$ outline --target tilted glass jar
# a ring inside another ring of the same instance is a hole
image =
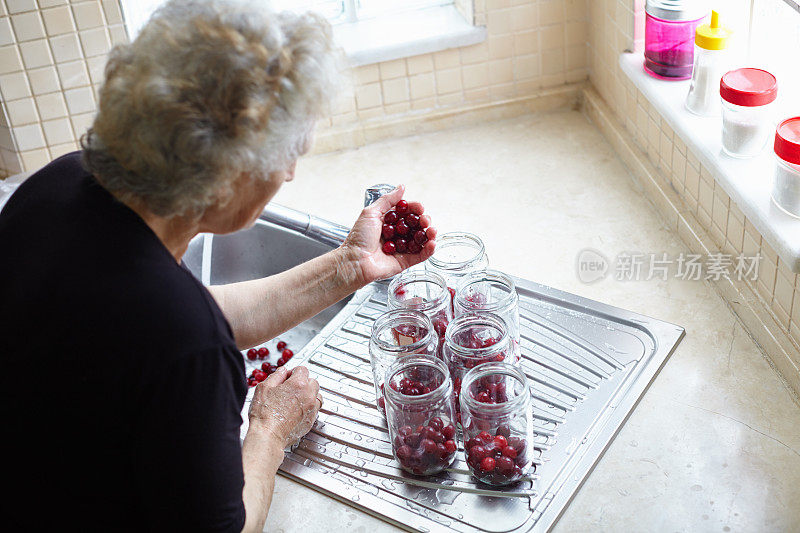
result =
[[[515,284],[509,276],[497,270],[485,270],[472,273],[462,278],[457,290],[454,306],[454,313],[456,317],[468,313],[477,313],[488,312],[498,315],[505,321],[513,343],[512,347],[517,357],[521,356],[520,345],[520,337],[519,299]]]
[[[482,482],[493,485],[504,485],[518,481],[526,475],[532,464],[533,454],[533,432],[532,411],[528,381],[524,373],[517,367],[503,363],[489,363],[471,369],[464,377],[460,397],[465,455],[468,466],[475,477]]]
[[[447,368],[441,360],[415,355],[399,358],[387,369],[384,380],[386,386],[384,391],[387,423],[394,454],[403,469],[415,475],[431,475],[442,471],[453,463],[457,451],[456,430],[454,423],[453,385]]]
[[[422,312],[431,319],[433,327],[439,339],[439,347],[438,354],[441,358],[441,351],[447,326],[453,317],[452,298],[445,281],[443,277],[433,272],[421,271],[406,271],[394,278],[389,287],[388,294],[388,304],[391,309],[408,309]]]
[[[458,403],[462,380],[468,371],[477,366],[493,362],[500,362],[504,361],[514,365],[519,364],[519,358],[512,348],[512,342],[507,329],[505,321],[498,316],[490,313],[468,313],[456,318],[450,323],[445,336],[445,344],[442,352],[454,384],[454,393],[457,411],[456,419],[460,424],[460,404]]]
[[[439,274],[444,278],[451,293],[451,297],[455,297],[455,291],[461,278],[470,273],[488,268],[489,262],[482,240],[474,234],[463,232],[451,232],[437,236],[435,254],[425,262],[425,270]]]
[[[423,355],[435,358],[438,350],[438,338],[428,317],[419,311],[400,309],[387,311],[376,319],[372,328],[369,345],[369,351],[374,383],[376,391],[376,403],[380,412],[385,415],[385,402],[383,394],[385,373],[388,367],[399,357],[415,354]]]

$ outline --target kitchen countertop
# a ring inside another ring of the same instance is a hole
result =
[[[492,267],[547,285],[684,326],[687,334],[553,529],[557,531],[800,531],[800,405],[722,300],[707,282],[681,280],[617,281],[613,275],[587,286],[576,275],[576,258],[581,249],[593,248],[612,260],[619,252],[664,253],[673,258],[689,250],[659,217],[601,134],[579,111],[560,111],[380,142],[354,150],[304,158],[299,162],[294,182],[285,184],[274,201],[350,226],[361,207],[365,187],[377,183],[406,183],[408,199],[422,200],[440,232],[463,230],[479,234],[484,239]],[[280,476],[265,530],[281,532],[341,531],[397,531],[393,526]]]

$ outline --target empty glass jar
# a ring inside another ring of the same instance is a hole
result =
[[[452,464],[457,451],[456,430],[454,421],[453,385],[446,367],[441,360],[423,356],[406,356],[397,360],[386,370],[385,379],[386,418],[394,454],[403,469],[413,474],[423,476],[440,472]]]
[[[462,232],[451,232],[436,236],[436,252],[424,264],[427,271],[433,272],[442,276],[450,289],[451,295],[455,297],[455,290],[461,278],[469,273],[486,269],[488,265],[488,260],[482,240],[474,234]]]
[[[421,271],[407,271],[395,277],[389,287],[388,294],[388,304],[391,309],[408,309],[422,312],[431,319],[433,327],[439,339],[439,354],[441,358],[441,351],[447,326],[453,317],[452,298],[445,281],[440,275],[433,272]]]
[[[383,314],[373,324],[369,345],[370,358],[376,392],[376,403],[380,412],[385,415],[385,400],[383,394],[385,373],[389,366],[399,357],[416,354],[436,358],[438,346],[438,338],[428,317],[419,311],[400,309],[396,309]]]
[[[526,475],[532,464],[533,454],[533,425],[529,386],[526,376],[519,368],[503,363],[489,363],[473,368],[464,376],[460,398],[465,456],[472,474],[481,482],[493,485],[505,485],[517,481]]]
[[[483,270],[485,271],[474,272],[462,278],[457,291],[454,305],[455,317],[466,313],[489,312],[498,315],[505,321],[513,343],[512,347],[517,356],[521,356],[520,347],[520,332],[519,299],[514,282],[508,275],[496,270]]]
[[[490,313],[470,313],[463,314],[452,321],[446,332],[443,351],[444,359],[453,381],[457,412],[459,408],[458,397],[460,393],[462,380],[468,371],[477,366],[493,362],[507,362],[513,365],[518,365],[519,358],[512,348],[512,342],[505,321],[498,316]],[[459,412],[455,419],[460,422]]]

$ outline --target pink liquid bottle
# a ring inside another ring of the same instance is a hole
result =
[[[647,0],[645,7],[646,14],[645,33],[645,57],[644,68],[650,75],[662,79],[688,79],[692,76],[695,30],[708,14],[706,2],[702,0]]]

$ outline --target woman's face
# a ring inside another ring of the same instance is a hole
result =
[[[283,183],[293,180],[296,166],[296,160],[287,171],[271,172],[267,180],[254,177],[249,174],[242,174],[232,185],[234,191],[232,199],[222,206],[213,206],[207,209],[200,220],[200,231],[221,234],[230,233],[252,226],[267,204],[275,195]]]

